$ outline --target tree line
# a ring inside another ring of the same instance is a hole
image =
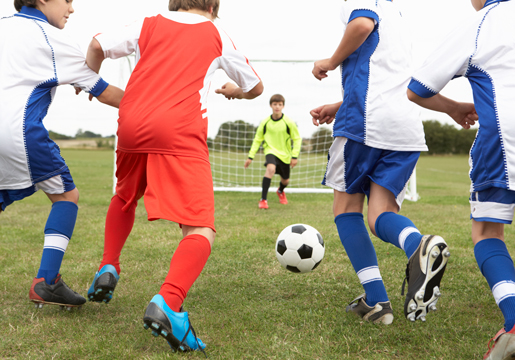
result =
[[[435,120],[429,120],[423,122],[426,141],[429,150],[426,154],[468,154],[477,133],[477,129],[459,129],[452,125],[448,124],[443,124]],[[257,127],[242,120],[236,120],[223,123],[214,139],[208,138],[207,143],[210,150],[227,151],[245,152],[249,151],[253,141]],[[332,143],[332,130],[322,127],[317,130],[311,137],[302,139],[302,143],[301,152],[327,153]]]

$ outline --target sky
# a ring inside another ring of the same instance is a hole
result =
[[[309,137],[316,129],[311,123],[310,110],[320,105],[340,101],[342,96],[338,70],[330,73],[328,78],[320,82],[311,75],[314,60],[330,57],[341,39],[342,25],[339,15],[343,0],[221,0],[218,23],[230,36],[240,51],[250,60],[252,65],[263,81],[265,88],[264,92],[259,98],[252,100],[227,100],[211,91],[208,100],[209,127],[208,136],[214,137],[220,124],[226,121],[243,120],[256,125],[270,114],[269,99],[273,94],[280,93],[286,97],[284,113],[296,122],[302,137]],[[141,18],[167,12],[168,0],[73,0],[75,11],[71,16],[64,30],[85,52],[90,41],[94,35],[121,27]],[[414,41],[413,50],[413,59],[415,67],[422,64],[424,60],[452,30],[475,12],[468,0],[395,0],[409,24]],[[72,86],[60,86],[44,123],[48,129],[59,133],[74,136],[79,129],[92,131],[107,136],[115,133],[117,126],[117,109],[100,104],[96,99],[89,103],[86,94],[75,95]],[[124,88],[130,74],[129,59],[112,60],[106,59],[100,73],[107,82]],[[447,85],[441,93],[458,101],[472,101],[472,93],[466,79],[456,79]],[[438,120],[444,123],[454,123],[447,115],[421,109],[421,120]],[[0,5],[0,17],[9,16],[15,12],[12,0],[1,0]],[[220,69],[213,79],[211,89],[217,89],[230,79]]]

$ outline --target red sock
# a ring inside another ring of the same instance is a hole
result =
[[[136,206],[131,207],[128,212],[125,212],[121,209],[127,204],[116,194],[112,199],[109,207],[106,219],[104,249],[103,259],[100,265],[99,270],[106,264],[110,264],[114,266],[119,275],[120,273],[120,266],[119,259],[121,251],[131,231],[134,224]]]
[[[206,264],[211,251],[211,245],[207,238],[201,235],[195,234],[185,237],[180,243],[172,258],[170,265],[170,269],[159,293],[163,297],[170,308],[175,312],[179,312],[186,296],[189,290],[200,274]]]

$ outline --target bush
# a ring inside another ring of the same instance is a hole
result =
[[[426,142],[429,149],[428,154],[468,154],[477,133],[477,129],[458,129],[452,125],[446,124],[441,124],[440,122],[433,120],[423,121]]]

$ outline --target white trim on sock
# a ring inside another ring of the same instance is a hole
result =
[[[64,235],[60,234],[45,234],[44,249],[52,249],[64,252],[66,251],[69,242],[69,238]]]
[[[502,281],[497,283],[493,286],[492,291],[494,297],[497,304],[497,305],[504,300],[509,297],[514,297],[515,295],[515,283],[512,281]]]
[[[382,278],[378,266],[372,266],[370,267],[364,268],[357,272],[357,274],[362,285],[375,281],[382,281]]]
[[[404,245],[406,240],[408,236],[414,233],[419,233],[420,235],[420,231],[417,228],[413,227],[405,227],[401,232],[398,237],[399,244],[402,250],[405,251]]]

